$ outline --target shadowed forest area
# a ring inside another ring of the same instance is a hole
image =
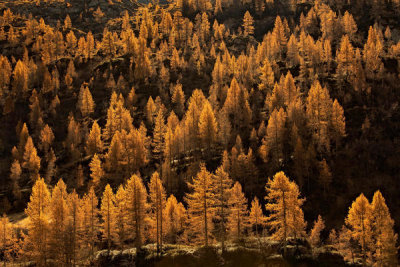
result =
[[[5,265],[30,266],[391,266],[397,266],[400,225],[400,200],[399,189],[400,139],[400,0],[176,0],[151,2],[128,0],[2,0],[0,5],[0,212],[4,214],[0,221],[0,259]]]

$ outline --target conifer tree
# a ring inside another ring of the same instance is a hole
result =
[[[341,22],[344,32],[348,35],[350,40],[355,41],[355,35],[357,32],[357,25],[352,15],[347,11],[344,14],[342,19]]]
[[[217,122],[212,108],[210,103],[206,100],[204,104],[203,103],[203,108],[200,115],[199,122],[199,130],[200,138],[202,139],[203,143],[208,149],[208,151],[215,142],[217,138]]]
[[[23,92],[25,95],[28,90],[29,75],[28,68],[24,62],[19,60],[18,60],[14,68],[13,75],[13,79],[12,86],[13,92],[16,96],[20,96]]]
[[[20,200],[21,198],[21,193],[19,183],[19,181],[21,177],[22,171],[21,166],[18,160],[14,160],[14,161],[11,166],[10,171],[10,176],[12,183],[12,192],[14,196],[17,200]]]
[[[297,185],[289,180],[289,179],[283,172],[279,172],[274,175],[273,179],[269,179],[266,185],[267,196],[265,198],[269,201],[265,209],[271,213],[267,217],[267,224],[273,231],[272,239],[282,241],[286,243],[288,237],[299,237],[298,233],[303,236],[306,223],[304,221],[303,213],[301,209],[304,199],[300,199]]]
[[[73,192],[69,194],[68,199],[68,206],[69,214],[67,230],[67,241],[69,245],[68,251],[71,263],[74,265],[78,261],[80,253],[80,247],[82,240],[80,235],[82,232],[82,225],[83,221],[82,206],[81,208],[82,201],[74,189]]]
[[[275,81],[274,74],[270,61],[266,57],[261,68],[260,66],[260,74],[261,72],[260,78],[261,82],[259,85],[259,89],[268,92],[268,90],[272,90]]]
[[[103,38],[100,47],[101,47],[101,51],[106,55],[107,59],[108,57],[110,64],[112,59],[113,58],[117,51],[117,42],[118,37],[114,31],[114,33],[107,30],[107,28],[106,27],[103,34]]]
[[[164,219],[165,215],[164,212],[166,200],[166,194],[161,180],[159,176],[158,172],[154,172],[151,177],[149,185],[149,191],[150,205],[152,212],[153,228],[155,228],[155,232],[158,254],[162,249],[164,234],[164,224],[165,226]]]
[[[34,145],[31,137],[29,136],[25,145],[25,151],[23,155],[23,164],[22,166],[28,170],[30,174],[30,178],[34,181],[38,178],[38,176],[40,168],[40,161],[41,161],[38,155],[37,156],[37,151]]]
[[[360,254],[362,258],[363,264],[366,265],[367,257],[368,254],[372,236],[370,219],[371,221],[371,206],[367,198],[362,193],[352,204],[350,208],[347,216],[345,221],[348,228],[350,237],[354,240],[359,244],[361,249]]]
[[[318,217],[316,221],[315,221],[312,229],[311,230],[309,237],[310,243],[314,248],[318,248],[321,244],[321,238],[320,236],[325,227],[325,225],[324,221],[320,215],[318,215]]]
[[[10,260],[12,257],[11,253],[13,252],[15,244],[14,229],[13,225],[9,220],[6,214],[3,214],[3,215],[0,220],[0,250],[1,250],[3,254],[3,258],[4,266],[6,266],[6,262]]]
[[[345,126],[345,122],[344,111],[342,107],[337,100],[338,99],[335,99],[332,105],[331,122],[331,139],[335,141],[336,147],[340,144],[340,140],[346,135]]]
[[[371,205],[371,223],[373,243],[374,244],[372,254],[373,261],[376,266],[394,266],[398,264],[397,255],[396,243],[397,239],[397,234],[395,234],[393,229],[394,225],[394,221],[392,219],[384,198],[379,190],[374,193]]]
[[[55,137],[51,128],[46,124],[40,133],[40,140],[41,144],[40,144],[44,152],[47,153],[49,150],[53,142]]]
[[[182,116],[184,113],[185,96],[182,89],[182,85],[180,84],[178,84],[174,86],[172,97],[172,102],[175,106],[175,110],[177,115]]]
[[[91,129],[88,136],[86,143],[86,152],[88,155],[92,155],[96,153],[101,153],[103,149],[103,143],[101,137],[101,129],[97,122],[98,121],[94,121]]]
[[[253,229],[256,236],[259,236],[259,231],[263,229],[265,225],[266,221],[266,218],[263,213],[262,210],[261,206],[257,197],[255,197],[251,203],[251,205],[249,217],[249,223],[252,228]]]
[[[286,114],[282,107],[280,110],[274,110],[271,115],[269,119],[265,137],[263,138],[262,145],[260,148],[260,152],[264,161],[268,162],[268,159],[270,156],[275,167],[278,167],[280,159],[283,157],[283,141],[285,129]]]
[[[78,107],[83,117],[87,117],[88,116],[94,112],[94,107],[95,105],[92,96],[88,87],[83,85],[82,84],[79,94],[78,103]]]
[[[225,249],[225,241],[227,240],[228,230],[228,217],[230,212],[230,208],[228,202],[231,194],[230,190],[232,186],[233,182],[226,171],[224,169],[221,165],[216,171],[214,177],[213,191],[215,200],[215,212],[213,220],[214,220],[214,228],[216,232],[216,236],[221,242],[222,251],[226,250]]]
[[[56,185],[53,190],[49,207],[49,237],[51,256],[54,260],[63,264],[67,264],[66,260],[68,255],[67,238],[67,228],[69,212],[68,199],[68,195],[66,189],[66,185],[61,178]]]
[[[127,204],[126,198],[127,198],[125,189],[123,185],[120,185],[115,196],[115,219],[116,219],[115,223],[116,241],[119,246],[121,250],[123,250],[125,241],[128,237],[127,226],[128,217],[126,216],[128,215]]]
[[[135,174],[127,181],[125,188],[126,194],[126,198],[128,214],[128,220],[127,222],[129,231],[131,232],[135,241],[136,250],[140,250],[143,243],[144,237],[144,231],[146,223],[148,210],[149,209],[147,199],[147,190],[143,184],[142,180],[139,176]]]
[[[246,12],[243,19],[243,26],[244,30],[243,32],[245,36],[249,35],[253,35],[254,33],[254,20],[253,18],[247,10]]]
[[[88,193],[84,195],[82,203],[83,220],[82,229],[82,241],[84,245],[89,248],[89,255],[91,258],[94,256],[95,246],[98,234],[99,226],[99,220],[98,216],[99,212],[98,207],[98,199],[96,195],[93,187],[90,187]]]
[[[110,253],[111,245],[112,241],[115,239],[116,231],[116,218],[115,201],[115,197],[109,184],[107,184],[103,193],[101,201],[101,205],[100,212],[103,222],[101,227],[101,231],[103,236],[103,240],[106,240],[107,244],[108,254]]]
[[[49,216],[50,192],[47,186],[42,178],[38,178],[32,188],[30,199],[27,205],[25,212],[29,219],[28,227],[28,233],[26,237],[26,243],[29,249],[27,249],[28,255],[40,266],[45,266],[49,255],[49,249],[48,245],[49,239],[49,222],[48,224]]]
[[[330,98],[329,93],[326,87],[322,88],[322,87],[317,80],[310,89],[306,102],[306,112],[308,120],[309,127],[312,129],[313,139],[319,151],[329,151],[329,145],[328,127],[330,120],[331,116],[331,112],[332,102]]]
[[[153,157],[156,159],[161,159],[163,154],[164,148],[165,119],[164,118],[163,110],[160,108],[155,119],[155,121],[152,145],[153,147]]]
[[[174,195],[170,195],[166,201],[165,212],[165,233],[167,240],[174,244],[178,242],[179,238],[182,234],[185,226],[186,218],[186,210],[182,203],[178,203]]]
[[[230,191],[230,197],[228,201],[229,205],[230,213],[228,219],[228,227],[232,238],[237,241],[240,241],[246,228],[248,227],[248,210],[247,206],[248,204],[243,192],[242,187],[239,182],[236,182]]]
[[[201,164],[199,173],[193,178],[192,183],[188,183],[188,187],[193,191],[186,194],[185,199],[188,205],[188,216],[191,234],[193,235],[195,240],[207,247],[211,241],[212,219],[214,212],[214,206],[215,198],[213,192],[213,179],[211,174],[207,170],[204,164]]]
[[[341,82],[349,77],[352,73],[352,67],[354,63],[354,59],[355,55],[354,53],[354,49],[350,42],[348,35],[344,35],[341,40],[340,47],[336,54],[337,68],[338,81]]]
[[[101,161],[98,155],[96,154],[95,153],[90,163],[89,164],[91,175],[90,173],[91,181],[91,185],[95,187],[93,188],[99,189],[100,187],[101,179],[103,178],[104,174]]]

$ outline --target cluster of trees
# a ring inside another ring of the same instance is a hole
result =
[[[65,184],[61,178],[51,190],[41,177],[34,184],[29,202],[25,211],[28,217],[27,233],[10,223],[5,214],[0,222],[0,248],[4,253],[4,261],[33,260],[41,267],[50,259],[63,264],[77,265],[93,258],[95,250],[103,248],[122,250],[133,243],[138,251],[146,242],[156,242],[157,252],[161,252],[163,243],[176,244],[197,244],[208,246],[220,241],[223,252],[227,241],[243,244],[246,237],[253,236],[258,238],[268,236],[272,239],[283,243],[284,249],[289,238],[306,238],[315,250],[326,243],[335,246],[348,260],[362,259],[364,265],[369,264],[380,266],[395,266],[397,261],[396,235],[393,229],[394,222],[391,217],[382,194],[378,191],[374,194],[371,204],[362,193],[351,205],[344,225],[337,234],[335,228],[330,231],[329,240],[324,240],[321,235],[325,228],[324,220],[319,215],[309,233],[306,232],[306,224],[302,208],[305,199],[300,197],[299,186],[282,172],[277,173],[265,184],[267,217],[257,196],[252,201],[250,207],[239,182],[234,183],[221,165],[214,173],[208,172],[205,166],[201,165],[200,170],[189,185],[191,189],[185,196],[186,206],[178,202],[174,195],[167,196],[166,191],[158,173],[154,172],[146,186],[140,175],[133,175],[115,191],[107,184],[99,201],[93,186],[82,198],[74,190],[69,193]]]
[[[147,242],[156,242],[159,252],[164,242],[211,245],[215,242],[241,241],[251,233],[259,237],[267,225],[272,239],[285,241],[289,238],[307,237],[315,248],[322,244],[319,236],[325,225],[320,216],[308,234],[304,216],[314,218],[323,208],[310,205],[303,215],[301,191],[313,199],[346,205],[355,194],[340,191],[358,192],[357,183],[369,185],[371,179],[356,180],[353,173],[343,175],[343,161],[350,158],[372,177],[372,159],[363,159],[358,144],[372,138],[372,124],[379,124],[381,117],[393,118],[397,106],[400,57],[400,43],[397,28],[381,18],[400,9],[399,1],[363,1],[365,5],[335,1],[313,1],[309,3],[262,1],[192,1],[182,0],[169,2],[169,7],[152,4],[137,7],[134,13],[126,11],[118,18],[107,20],[101,8],[85,11],[87,18],[84,24],[81,16],[67,15],[64,22],[46,24],[43,18],[21,15],[6,9],[0,17],[0,93],[1,123],[7,124],[0,137],[1,164],[7,169],[2,206],[5,211],[22,211],[26,206],[27,196],[24,192],[32,190],[31,199],[26,210],[30,223],[26,237],[19,231],[7,231],[13,227],[5,217],[3,222],[5,255],[31,257],[40,265],[52,259],[68,264],[90,258],[97,248],[123,248],[134,241],[138,249]],[[386,264],[393,261],[396,255],[394,225],[382,195],[377,191],[371,204],[364,197],[356,198],[342,230],[331,232],[330,241],[349,261],[360,258],[366,263]],[[361,7],[373,15],[374,22],[358,15]],[[274,25],[264,25],[264,19],[272,14]],[[364,192],[371,192],[377,189],[376,184]],[[291,182],[282,171],[295,178]],[[394,200],[388,189],[387,199]],[[102,232],[102,241],[98,240],[98,232]],[[266,196],[266,208],[261,203]],[[273,177],[266,184],[265,177]]]

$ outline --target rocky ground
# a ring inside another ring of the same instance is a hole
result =
[[[246,247],[239,246],[232,244],[228,244],[224,253],[221,253],[221,248],[217,246],[207,248],[201,247],[196,248],[183,245],[164,245],[163,252],[161,255],[157,255],[155,245],[151,244],[143,247],[143,250],[136,254],[136,249],[126,249],[122,251],[112,250],[109,254],[107,250],[98,251],[92,263],[95,266],[108,266],[113,267],[122,266],[164,266],[187,267],[208,266],[206,267],[235,266],[262,266],[266,267],[271,266],[281,267],[292,266],[325,266],[327,267],[352,266],[344,262],[343,258],[338,254],[336,250],[329,246],[323,247],[316,252],[312,252],[307,242],[302,241],[292,242],[287,248],[286,257],[282,256],[283,249],[278,243],[265,240],[259,242],[253,239],[254,243],[246,241]]]

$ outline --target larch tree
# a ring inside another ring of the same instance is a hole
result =
[[[178,203],[178,202],[174,195],[170,195],[166,201],[165,212],[165,235],[168,241],[174,244],[178,242],[183,233],[187,216],[185,208],[182,203]]]
[[[96,195],[93,187],[90,187],[89,191],[83,198],[82,208],[83,212],[82,239],[84,246],[89,247],[89,256],[92,258],[94,255],[95,247],[98,234],[99,226],[100,225],[98,216],[99,212],[98,207],[98,199]]]
[[[147,200],[147,191],[143,183],[142,178],[135,174],[127,181],[125,186],[127,207],[128,213],[128,229],[133,235],[132,237],[134,238],[136,249],[140,250],[143,243],[145,225],[147,224],[149,206]]]
[[[215,202],[214,205],[215,209],[215,213],[213,218],[214,222],[214,231],[216,232],[216,236],[221,242],[222,251],[226,250],[225,249],[225,241],[227,240],[228,232],[228,219],[230,211],[229,203],[228,203],[230,196],[231,192],[230,190],[232,186],[233,182],[226,171],[224,169],[221,165],[216,171],[214,177],[213,190]]]
[[[25,212],[29,220],[28,223],[28,233],[26,237],[26,243],[28,247],[28,255],[40,266],[45,266],[49,255],[49,249],[48,245],[49,235],[49,206],[51,197],[50,192],[46,184],[42,178],[38,178],[32,188],[32,192]]]
[[[243,32],[245,36],[252,35],[254,34],[254,20],[253,18],[247,10],[246,12],[243,19]]]
[[[101,226],[101,230],[103,238],[107,243],[108,254],[110,253],[111,245],[112,241],[115,240],[116,234],[116,218],[115,197],[111,187],[107,184],[103,193],[101,201],[100,213],[103,221]]]
[[[374,246],[372,246],[372,257],[374,265],[379,266],[394,266],[398,264],[397,255],[397,247],[396,249],[397,236],[393,229],[394,225],[394,221],[391,217],[390,212],[387,206],[384,198],[380,191],[376,191],[374,194],[371,205],[371,219],[372,237]]]
[[[100,188],[101,179],[103,178],[104,174],[101,161],[98,155],[96,153],[89,164],[90,169],[91,185],[98,189]]]
[[[49,217],[50,221],[49,226],[49,241],[51,254],[51,258],[58,262],[62,264],[68,264],[66,261],[68,253],[67,240],[67,227],[69,212],[68,200],[68,196],[65,184],[61,178],[56,185],[53,190],[49,207]]]
[[[152,228],[154,232],[155,238],[157,245],[157,252],[160,253],[162,249],[164,235],[164,229],[165,223],[164,221],[165,213],[166,193],[159,175],[158,172],[154,172],[151,177],[150,182],[148,186],[149,188],[149,195],[152,221]],[[155,232],[154,230],[155,227]]]
[[[4,262],[4,266],[6,266],[6,262],[10,260],[12,257],[11,253],[14,249],[15,243],[14,231],[14,227],[12,223],[10,223],[9,219],[6,214],[2,214],[4,215],[0,218],[0,250],[2,251],[3,257],[2,261]]]
[[[350,42],[349,37],[348,35],[344,35],[341,40],[340,46],[336,54],[337,68],[336,70],[338,81],[340,84],[345,80],[352,74],[352,70],[354,62],[355,55],[353,46]]]
[[[320,215],[318,215],[318,217],[313,226],[309,235],[310,245],[311,243],[312,247],[316,248],[320,247],[321,243],[321,236],[320,238],[321,232],[325,229],[325,225],[324,221]]]
[[[82,85],[80,90],[78,99],[78,103],[77,107],[78,107],[83,117],[87,117],[88,116],[94,112],[94,107],[95,105],[92,96],[88,87],[84,85]]]
[[[200,115],[199,124],[199,133],[200,137],[202,140],[205,147],[209,150],[211,149],[212,145],[216,142],[217,138],[217,133],[218,129],[217,122],[215,117],[214,112],[209,101],[206,100],[203,106],[203,108]]]
[[[164,149],[165,125],[165,121],[164,117],[163,110],[160,108],[155,119],[155,121],[152,145],[153,149],[153,156],[154,158],[159,160],[162,158]]]
[[[40,167],[40,162],[41,160],[37,154],[37,151],[34,145],[31,137],[29,136],[25,145],[25,147],[23,157],[23,162],[22,166],[28,170],[30,174],[30,178],[34,181],[38,178]]]
[[[20,200],[22,196],[20,189],[19,182],[21,177],[22,171],[21,166],[18,160],[14,160],[14,161],[11,166],[10,171],[10,178],[12,182],[12,192],[14,196],[17,200]]]
[[[269,201],[266,205],[266,210],[271,213],[267,217],[267,224],[273,232],[272,239],[286,242],[288,237],[295,237],[295,233],[302,233],[305,228],[305,224],[301,208],[301,206],[305,199],[299,199],[299,193],[297,185],[293,182],[282,172],[279,172],[274,175],[273,179],[269,179],[266,185],[267,196],[264,198]]]
[[[46,124],[40,133],[40,145],[42,149],[43,152],[47,154],[53,142],[55,137],[53,132],[51,128]]]
[[[278,167],[283,156],[283,145],[285,129],[286,114],[282,107],[279,111],[275,109],[272,113],[268,121],[265,138],[263,138],[262,145],[260,148],[260,154],[266,163],[270,157],[275,167]]]
[[[239,242],[243,237],[244,232],[248,226],[248,203],[246,199],[242,190],[242,187],[239,182],[236,182],[230,191],[230,196],[228,201],[229,205],[230,213],[228,217],[228,226],[231,237],[236,241]]]
[[[188,187],[193,191],[186,194],[185,199],[188,205],[188,216],[190,228],[190,232],[195,240],[207,247],[209,244],[212,237],[212,219],[214,212],[214,205],[215,199],[213,191],[213,179],[212,174],[208,172],[204,164],[201,164],[199,173],[192,179],[192,182],[188,182]]]
[[[101,136],[101,129],[97,122],[98,121],[94,121],[91,129],[88,135],[86,143],[86,152],[88,155],[92,155],[97,153],[101,153],[103,149],[103,144]]]
[[[361,250],[359,255],[362,257],[363,264],[365,267],[367,260],[367,255],[368,255],[371,243],[372,232],[371,231],[371,205],[366,197],[362,193],[352,204],[350,208],[347,216],[345,221],[348,228],[350,237],[357,242],[360,246]]]
[[[127,203],[126,198],[127,198],[125,189],[123,185],[120,185],[115,196],[115,220],[116,218],[115,225],[116,237],[116,241],[121,250],[125,249],[124,248],[125,241],[128,237],[127,224],[128,216]]]
[[[100,47],[102,52],[104,53],[109,60],[110,64],[112,59],[116,54],[117,52],[117,46],[118,38],[117,34],[109,31],[108,31],[106,27],[104,30],[103,37]]]
[[[67,203],[68,203],[69,215],[67,229],[67,241],[69,245],[68,249],[68,253],[70,258],[70,261],[73,265],[77,263],[80,253],[80,246],[82,242],[81,238],[83,218],[82,207],[81,208],[82,201],[74,189],[69,195]]]
[[[326,87],[323,88],[317,80],[310,88],[306,102],[306,112],[308,120],[308,124],[312,132],[313,139],[319,151],[329,151],[330,149],[329,137],[328,132],[331,115],[332,102],[330,98],[329,93]]]
[[[275,79],[273,70],[270,62],[267,57],[266,57],[261,67],[260,68],[260,83],[258,87],[259,89],[264,91],[269,92],[274,86]]]
[[[332,175],[329,167],[325,159],[323,159],[319,164],[319,182],[323,187],[324,193],[325,195],[326,191],[329,187],[332,181]]]
[[[182,89],[182,85],[180,84],[176,84],[174,87],[172,97],[172,102],[175,106],[175,108],[176,114],[180,116],[180,117],[184,114],[185,102],[185,97],[184,93]]]
[[[259,237],[259,232],[260,230],[264,229],[266,222],[266,218],[263,213],[262,210],[261,206],[257,197],[255,197],[251,203],[251,206],[249,216],[249,223],[256,236]]]
[[[13,73],[12,92],[17,96],[21,96],[21,94],[26,94],[28,90],[29,80],[29,75],[28,66],[22,61],[18,60],[14,68]]]
[[[331,129],[330,133],[331,137],[331,139],[335,141],[335,144],[337,148],[340,143],[341,139],[346,136],[345,126],[345,122],[344,111],[342,107],[337,100],[336,98],[333,102],[332,106],[331,115],[331,124],[330,122]]]

